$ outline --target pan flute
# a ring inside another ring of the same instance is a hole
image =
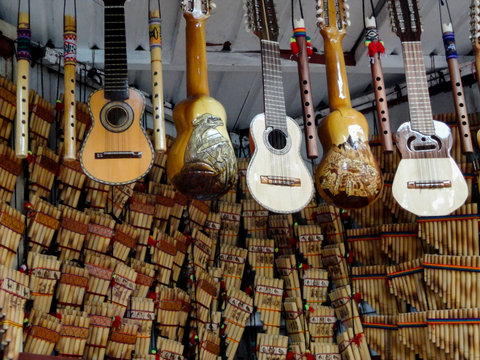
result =
[[[107,213],[113,213],[115,217],[119,218],[122,213],[125,209],[125,206],[127,202],[133,194],[133,190],[135,183],[130,184],[117,186],[112,186],[112,191],[107,193],[106,210]]]
[[[314,198],[313,198],[307,206],[300,211],[300,218],[304,221],[302,222],[308,225],[316,225],[317,223],[317,216],[316,209],[318,206]]]
[[[169,221],[169,234],[171,235],[178,230],[183,212],[188,202],[188,198],[180,192],[176,191],[173,198],[174,204],[171,211]]]
[[[195,272],[195,279],[194,288],[192,292],[194,293],[194,302],[193,304],[196,308],[195,315],[196,319],[199,323],[199,328],[197,329],[197,333],[201,333],[205,327],[205,325],[208,321],[211,309],[211,303],[213,299],[217,297],[217,290],[215,281],[213,277],[208,273],[200,269]]]
[[[382,250],[382,241],[378,227],[369,227],[371,228],[350,229],[346,230],[346,236],[349,249],[354,255],[355,259],[364,265],[378,265],[385,264],[386,260]]]
[[[255,278],[255,289],[254,303],[257,308],[257,310],[260,314],[260,319],[263,324],[263,328],[267,334],[271,334],[278,335],[280,330],[283,290],[283,280],[279,279],[274,279],[257,276]]]
[[[313,343],[311,346],[311,353],[314,357],[315,359],[334,360],[341,360],[341,357],[339,353],[338,345],[336,344]]]
[[[238,181],[236,177],[232,186],[229,190],[227,190],[229,191],[219,198],[219,200],[233,203],[237,202],[237,195]]]
[[[298,241],[297,246],[299,251],[303,256],[306,260],[309,266],[315,268],[322,268],[321,257],[321,250],[322,244],[324,237],[322,234],[321,226],[317,225],[298,225],[296,229]]]
[[[132,226],[125,223],[123,224],[118,224],[118,222],[115,226],[115,231],[114,235],[112,239],[112,255],[116,260],[124,262],[129,258],[130,253],[135,250],[135,248],[139,234],[137,229]]]
[[[238,179],[237,181],[240,191],[240,198],[243,199],[252,199],[252,197],[248,188],[246,181],[246,173],[250,159],[251,158],[237,158],[238,175]]]
[[[405,224],[390,224],[381,226],[380,234],[382,242],[381,248],[383,253],[392,261],[397,264],[413,260],[423,256],[422,244],[418,237],[418,226],[414,223],[409,223]]]
[[[307,317],[308,327],[312,343],[312,345],[318,343],[334,343],[334,326],[337,320],[334,309],[330,307],[314,305],[314,313],[308,312]]]
[[[171,340],[180,341],[182,340],[186,324],[191,308],[189,295],[184,291],[178,288],[169,288],[165,286],[158,286],[155,292],[159,301],[157,309],[157,326],[159,330],[159,335],[167,338]]]
[[[84,353],[89,331],[90,319],[87,313],[71,309],[61,309],[57,312],[61,315],[61,323],[60,338],[56,346],[56,349],[61,357],[62,356],[77,358],[83,358]]]
[[[262,276],[270,278],[274,278],[274,256],[275,252],[274,241],[269,239],[247,238],[246,243],[248,251],[248,261],[254,272],[256,276]]]
[[[363,332],[358,310],[356,305],[351,303],[352,299],[351,297],[352,295],[350,286],[347,285],[342,287],[337,288],[329,293],[329,297],[331,301],[332,307],[334,308],[336,316],[346,328],[354,328],[357,333]]]
[[[184,350],[184,346],[182,343],[160,337],[158,337],[157,342],[157,353],[159,360],[186,360],[183,356]]]
[[[201,232],[194,228],[192,234],[193,247],[191,249],[194,263],[194,267],[198,267],[205,271],[207,270],[207,266],[210,256],[211,252],[212,240],[207,236]]]
[[[359,226],[363,228],[370,227],[377,227],[392,222],[391,212],[389,208],[381,201],[377,201],[367,206],[362,208],[349,210],[348,214],[352,217]]]
[[[371,359],[367,344],[363,336],[363,333],[358,332],[354,332],[352,328],[348,328],[346,331],[337,336],[336,340],[338,345],[339,351],[341,355],[342,360],[367,360]]]
[[[150,247],[150,251],[152,263],[156,264],[157,272],[157,280],[161,285],[169,286],[172,274],[173,262],[175,258],[177,251],[175,242],[176,240],[172,237],[164,233],[160,233],[155,227],[153,237],[155,245]]]
[[[313,268],[305,270],[303,278],[303,297],[306,302],[315,306],[318,304],[321,304],[327,301],[327,292],[329,283],[328,278],[328,273],[326,270]]]
[[[30,181],[29,188],[32,192],[40,197],[49,198],[58,170],[59,156],[54,151],[40,145],[34,153],[32,160],[29,164]]]
[[[167,157],[167,152],[161,152],[155,151],[154,156],[154,162],[151,170],[149,173],[149,179],[154,182],[161,183],[164,178],[165,171],[166,167]]]
[[[331,205],[320,205],[315,209],[317,222],[320,226],[325,237],[328,243],[331,244],[339,243],[343,242],[343,238],[344,234],[343,227],[340,216],[340,209]]]
[[[86,192],[86,202],[87,206],[100,212],[104,212],[106,207],[107,197],[109,192],[112,191],[110,185],[105,184],[97,182],[89,178],[86,179],[86,184],[84,188]]]
[[[59,167],[58,179],[60,180],[59,190],[60,188],[60,193],[59,197],[61,202],[71,207],[76,208],[78,204],[80,197],[82,193],[84,184],[87,177],[82,168],[78,160],[65,161],[67,160],[63,159],[62,160]]]
[[[137,338],[134,350],[136,354],[148,354],[150,349],[150,341],[153,321],[155,317],[153,300],[149,298],[132,297],[129,303],[126,314],[127,318],[135,320],[138,327]]]
[[[30,281],[29,285],[33,302],[33,308],[39,312],[48,313],[50,310],[54,292],[57,282],[60,278],[60,270],[61,262],[54,256],[39,254],[30,252],[28,253],[27,264],[29,269]]]
[[[210,212],[210,207],[208,203],[199,200],[193,199],[188,206],[189,225],[196,227],[200,230],[203,230],[206,221]]]
[[[220,301],[221,287],[221,283],[223,280],[222,273],[222,269],[218,267],[209,267],[208,271],[214,280],[216,288],[217,297],[212,300],[212,304],[211,307],[212,311],[219,310],[220,310]]]
[[[285,325],[286,329],[291,341],[296,342],[304,342],[308,337],[308,329],[306,329],[306,325],[303,311],[302,298],[285,298],[283,304],[283,309],[285,316]]]
[[[190,239],[186,236],[178,231],[174,231],[173,238],[175,239],[176,253],[173,261],[172,268],[172,280],[175,285],[179,278],[180,272],[183,266],[187,252],[188,252],[189,243]]]
[[[301,298],[301,292],[300,285],[299,276],[296,264],[296,260],[295,255],[284,255],[279,257],[275,260],[276,266],[281,278],[282,278],[284,283],[284,287],[287,297]]]
[[[278,250],[278,255],[289,255],[294,254],[295,251],[293,243],[294,238],[293,237],[292,228],[293,220],[290,214],[286,215],[282,214],[273,214],[269,216],[268,223],[269,233],[268,231],[268,236],[274,240],[275,246]]]
[[[29,95],[29,108],[30,112],[29,115],[29,130],[30,138],[32,139],[31,146],[32,151],[35,152],[37,146],[46,146],[50,132],[50,128],[55,119],[54,112],[54,106],[48,102],[37,93],[31,89]]]
[[[232,288],[235,289],[240,289],[244,271],[244,269],[248,251],[245,249],[229,245],[222,245],[220,248],[220,252],[218,258],[222,272],[225,283],[225,287],[228,289]]]
[[[85,354],[87,359],[98,360],[104,359],[111,326],[112,324],[112,318],[114,314],[114,308],[112,304],[104,303],[97,303],[89,301],[85,303],[84,309],[88,314],[90,321],[90,329],[86,344]]]
[[[380,195],[382,201],[385,205],[390,211],[398,222],[399,223],[414,223],[416,220],[416,216],[412,213],[407,211],[400,206],[393,196],[392,187],[394,177],[395,173],[393,172],[388,173],[384,172],[383,175],[384,181],[384,185]]]
[[[143,297],[143,298],[147,297],[148,291],[151,286],[152,286],[155,279],[155,265],[151,264],[131,258],[130,259],[130,266],[136,271],[137,275],[135,282],[136,288],[133,294],[134,297]]]
[[[113,231],[115,224],[115,220],[109,215],[101,213],[92,209],[86,209],[85,213],[90,216],[90,222],[88,225],[88,230],[86,235],[86,239],[84,244],[84,248],[101,254],[105,254],[108,252],[111,240],[113,236]]]
[[[240,227],[241,215],[241,204],[234,203],[230,203],[223,201],[218,201],[218,211],[220,214],[221,219],[220,242],[221,245],[230,245],[234,246],[237,245],[238,236]]]
[[[260,333],[257,336],[258,352],[257,356],[258,360],[285,360],[287,355],[288,347],[288,337],[279,335],[264,334]]]
[[[148,241],[152,225],[155,206],[152,200],[152,198],[145,194],[135,193],[130,199],[130,214],[129,223],[138,230],[139,236],[137,240],[136,253],[136,259],[140,260],[144,260],[147,251]]]
[[[427,322],[427,312],[413,312],[411,313],[402,313],[398,315],[397,326],[398,324],[398,333],[399,339],[402,343],[405,346],[425,360],[443,360],[447,359],[446,354],[438,349],[435,348],[435,345],[429,338]]]
[[[71,307],[75,309],[80,309],[82,305],[89,279],[88,269],[78,267],[75,263],[67,261],[62,264],[61,271],[61,275],[56,293],[57,303],[57,308],[61,309],[62,308]]]
[[[62,214],[59,230],[57,236],[57,241],[60,252],[60,260],[66,260],[79,259],[80,255],[86,236],[88,229],[88,224],[90,221],[90,216],[80,211],[75,210],[70,207],[63,205],[59,205],[59,209]]]
[[[135,270],[126,265],[122,263],[117,263],[115,267],[114,274],[114,282],[113,280],[109,289],[108,288],[107,296],[108,302],[114,304],[114,315],[117,316],[124,317],[128,302],[134,291],[136,287],[135,282],[137,274],[136,274]]]
[[[49,248],[51,242],[55,232],[58,228],[60,223],[59,220],[62,212],[54,206],[34,195],[31,198],[31,206],[27,211],[27,215],[28,219],[27,224],[28,228],[27,233],[27,237],[32,251],[38,253],[45,249]]]
[[[135,320],[127,319],[122,319],[122,323],[117,329],[113,328],[110,333],[109,340],[107,344],[106,353],[107,358],[114,359],[124,359],[129,360],[134,349],[137,339],[138,326]]]
[[[6,144],[0,143],[0,201],[10,202],[12,198],[18,176],[21,174],[22,168],[21,159],[17,158],[15,154],[15,151]],[[1,114],[2,108],[1,91],[0,87],[0,132],[1,130],[1,120],[2,122]]]
[[[25,216],[19,211],[1,201],[0,202],[0,236],[1,240],[0,249],[0,265],[8,267],[12,267],[14,263],[17,252],[25,227]]]
[[[199,359],[206,360],[217,360],[220,353],[220,337],[215,334],[215,333],[211,331],[206,330],[200,333],[200,337],[199,348],[200,348],[199,355]]]
[[[4,77],[0,76],[0,142],[5,143],[9,142],[13,122],[15,118],[16,110],[16,97],[17,87],[15,84]]]
[[[331,278],[336,287],[341,287],[349,284],[349,279],[347,267],[347,263],[345,257],[345,245],[342,243],[337,243],[339,244],[328,245],[323,248],[321,257],[323,265],[326,267]]]
[[[84,256],[84,263],[89,275],[88,288],[85,295],[85,301],[94,303],[97,302],[99,303],[104,302],[111,282],[113,277],[113,273],[116,263],[111,257],[89,251],[85,251]]]
[[[266,238],[268,229],[268,220],[269,212],[254,200],[252,199],[250,200],[241,200],[242,207],[242,211],[243,227],[246,231],[248,236],[255,238]]]
[[[29,315],[29,328],[25,330],[24,335],[27,335],[24,344],[23,352],[40,355],[50,355],[53,351],[60,338],[60,333],[62,325],[58,318],[41,311],[32,310]]]
[[[163,232],[166,232],[167,227],[169,218],[174,205],[174,200],[173,200],[175,192],[171,189],[167,189],[164,194],[155,195],[154,200],[155,198],[155,204],[153,220],[153,226]],[[167,185],[159,184],[165,186]]]

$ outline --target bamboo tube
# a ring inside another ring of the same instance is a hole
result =
[[[134,349],[137,339],[138,326],[136,320],[126,319],[122,319],[122,323],[118,329],[112,328],[107,345],[106,352],[106,356],[109,358],[120,359],[124,359],[128,360],[131,359],[131,354]]]
[[[155,196],[155,206],[153,220],[153,226],[158,229],[162,232],[166,232],[167,227],[169,218],[175,204],[174,199],[175,191],[170,185],[160,184],[149,182],[149,193]]]
[[[300,252],[307,261],[307,263],[310,267],[317,268],[322,268],[321,257],[321,250],[322,244],[324,237],[322,234],[321,226],[317,225],[300,225],[296,227],[298,241],[297,246]]]
[[[32,310],[29,315],[29,324],[30,328],[24,332],[26,339],[24,343],[23,351],[27,353],[42,355],[50,355],[53,351],[60,338],[60,333],[62,326],[60,319],[42,312],[40,311]]]
[[[198,267],[206,271],[208,262],[211,252],[212,240],[207,236],[201,232],[194,228],[192,234],[193,247],[192,245],[191,250],[193,257],[193,263],[194,267]]]
[[[209,267],[212,267],[216,261],[217,244],[218,244],[220,238],[221,222],[221,215],[218,213],[210,212],[205,223],[204,228],[204,233],[212,240],[212,244],[211,249],[209,261]]]
[[[238,236],[240,227],[241,213],[241,204],[231,203],[226,202],[222,201],[218,201],[218,211],[220,214],[221,220],[220,241],[220,245],[229,245],[236,246],[238,240]]]
[[[226,349],[226,355],[228,359],[234,359],[236,353],[246,325],[249,318],[253,311],[253,302],[252,298],[242,291],[233,289],[228,291],[227,296],[228,300],[224,312],[225,321]]]
[[[285,360],[287,355],[288,347],[288,337],[284,336],[258,333],[257,337],[258,351],[258,360],[273,360],[278,359]]]
[[[75,134],[76,136],[75,101],[76,57],[77,44],[76,23],[75,18],[70,15],[65,15],[64,20],[64,73],[64,87],[65,91],[64,100],[64,109],[63,120],[64,136],[66,145],[64,158],[69,161],[76,159],[76,147]]]
[[[111,186],[97,182],[89,178],[86,179],[86,184],[84,188],[86,192],[86,202],[90,208],[94,209],[100,212],[104,212],[106,207],[108,193],[111,191]]]
[[[155,245],[150,247],[151,261],[156,265],[157,271],[157,280],[161,285],[169,286],[171,281],[173,265],[174,260],[176,256],[177,251],[176,244],[176,240],[170,236],[164,233],[160,233],[155,227],[153,237]]]
[[[206,330],[201,334],[200,341],[200,350],[199,355],[200,355],[199,359],[206,360],[217,360],[217,358],[220,353],[220,342],[221,338],[211,331]]]
[[[135,319],[138,327],[137,338],[134,350],[136,354],[142,354],[147,355],[150,351],[150,342],[152,326],[155,317],[153,300],[149,298],[132,297],[127,309],[126,318]]]
[[[341,358],[339,352],[338,345],[336,344],[316,343],[312,343],[311,346],[311,354],[317,359],[336,360],[340,360]]]
[[[215,281],[213,277],[205,271],[199,269],[195,271],[195,281],[191,296],[193,300],[193,305],[196,310],[192,316],[198,323],[197,333],[200,334],[204,330],[205,326],[208,321],[211,310],[210,306],[213,299],[217,297],[217,289]]]
[[[148,242],[153,221],[154,210],[155,208],[154,202],[150,196],[144,194],[136,193],[130,198],[130,213],[129,224],[136,228],[139,234],[136,247],[136,259],[144,261],[147,250]]]
[[[121,215],[125,208],[127,202],[133,194],[133,190],[135,183],[130,184],[117,186],[112,186],[112,191],[108,192],[107,196],[106,209],[106,213],[113,213],[117,218]]]
[[[292,342],[289,346],[289,353],[293,355],[292,358],[294,360],[306,360],[307,358],[307,347],[305,343],[306,342],[300,341],[302,342]],[[338,352],[338,348],[337,346],[337,350]],[[329,359],[331,358],[326,357]],[[331,359],[334,360],[336,359]]]
[[[112,304],[104,303],[95,303],[90,301],[85,303],[84,307],[90,319],[90,328],[85,350],[85,357],[90,360],[99,360],[105,357],[106,348],[112,323],[112,318],[114,315],[114,307]]]
[[[283,292],[283,285],[284,281],[280,279],[273,279],[257,276],[255,278],[255,290],[254,303],[257,308],[257,310],[260,314],[260,319],[263,324],[263,328],[267,334],[279,334],[280,326],[282,304]]]
[[[188,251],[190,238],[186,236],[178,231],[177,231],[172,235],[175,240],[176,254],[173,261],[172,270],[172,280],[175,285],[178,280],[181,270],[185,261],[185,257]]]
[[[278,255],[289,255],[294,254],[295,249],[294,249],[292,244],[293,234],[291,228],[293,221],[291,215],[271,215],[268,220],[269,234],[269,238],[273,239],[275,243],[275,246],[278,250]]]
[[[307,316],[308,327],[313,347],[313,343],[334,343],[334,326],[336,321],[335,312],[333,308],[325,306],[312,305],[307,302],[308,308],[313,308],[313,312],[309,311],[306,316]]]
[[[345,246],[342,242],[338,244],[328,245],[322,249],[322,261],[323,265],[327,267],[328,272],[332,280],[336,287],[341,287],[346,285],[349,283],[348,278],[348,274],[347,265],[345,257]]]
[[[296,264],[296,260],[295,255],[284,255],[279,257],[275,260],[276,266],[279,273],[284,282],[285,291],[288,297],[301,298],[301,292],[300,285],[299,276]]]
[[[188,210],[190,225],[198,228],[198,230],[203,230],[206,221],[210,212],[210,207],[207,202],[202,201],[194,199],[188,204]]]
[[[30,252],[27,259],[27,263],[29,271],[30,279],[29,285],[33,302],[33,308],[39,312],[48,313],[50,310],[54,292],[57,282],[60,278],[60,269],[61,263],[55,256],[46,255]]]
[[[318,304],[321,304],[327,301],[328,279],[328,272],[325,270],[312,268],[305,270],[303,278],[303,297],[306,302],[315,306]]]
[[[325,237],[328,243],[331,244],[339,243],[343,242],[343,227],[340,216],[340,209],[337,208],[331,205],[319,205],[316,210],[316,214],[317,222],[320,226]]]
[[[143,298],[147,297],[148,291],[152,285],[155,279],[155,265],[147,263],[131,258],[130,259],[130,264],[131,268],[137,272],[137,277],[135,281],[136,288],[133,294],[134,297],[143,297]]]
[[[337,317],[346,328],[354,328],[356,333],[360,333],[363,332],[361,323],[358,312],[357,306],[351,303],[351,289],[349,285],[337,288],[329,293],[329,297],[331,301],[332,306],[335,310],[335,313]]]
[[[306,337],[305,320],[303,314],[302,303],[301,299],[297,298],[286,298],[283,303],[283,307],[285,315],[285,324],[287,332],[291,341],[296,342],[300,342],[305,341]]]
[[[179,227],[182,215],[186,206],[188,202],[188,198],[180,192],[175,191],[174,200],[174,204],[170,214],[169,223],[169,230],[170,236],[177,231]]]
[[[83,170],[79,161],[77,160],[68,160],[62,159],[59,169],[58,178],[60,182],[59,188],[61,189],[59,197],[61,202],[66,205],[76,208],[83,190],[83,186],[87,177]],[[62,143],[62,148],[64,147]]]
[[[172,340],[159,337],[158,336],[157,343],[157,355],[159,356],[159,360],[169,360],[173,359],[178,360],[184,360],[183,354],[184,352],[184,346],[182,343]]]
[[[71,307],[76,309],[80,309],[82,305],[86,289],[88,285],[89,277],[88,270],[83,268],[78,267],[78,265],[72,262],[66,261],[62,263],[61,272],[61,276],[56,290],[57,308],[60,309],[67,307]]]
[[[55,232],[59,226],[59,220],[61,215],[61,211],[52,205],[35,195],[31,196],[31,208],[27,210],[27,215],[28,219],[27,224],[28,229],[27,232],[27,237],[32,251],[38,253],[45,249],[48,249]]]
[[[88,230],[84,244],[85,249],[93,251],[102,254],[107,254],[111,240],[113,236],[113,231],[115,224],[115,220],[109,215],[98,212],[92,209],[86,209],[84,213],[90,216],[90,222],[88,225]]]
[[[216,288],[216,292],[217,296],[216,298],[212,299],[212,302],[211,307],[212,311],[220,310],[220,303],[221,287],[221,283],[223,280],[222,273],[222,269],[217,267],[210,267],[208,270],[209,274],[211,275],[214,280]]]
[[[225,281],[225,287],[229,289],[233,288],[236,289],[240,289],[241,284],[246,260],[248,252],[246,249],[239,248],[234,246],[226,245],[222,245],[220,248],[220,252],[218,257],[222,271],[223,277]]]
[[[167,152],[155,152],[154,163],[150,172],[149,177],[151,181],[159,183],[165,180],[166,163],[168,155],[168,150],[172,145],[175,140],[172,136],[166,134],[166,138]]]
[[[88,224],[90,221],[90,216],[80,211],[75,210],[70,207],[63,205],[59,205],[59,209],[62,213],[60,227],[57,236],[57,242],[60,249],[60,260],[66,260],[79,259],[81,250],[88,230]]]
[[[309,204],[304,208],[300,211],[300,218],[304,224],[309,225],[317,225],[317,216],[316,209],[318,206],[314,198],[313,198]]]
[[[364,265],[377,265],[386,264],[386,258],[382,251],[382,240],[380,236],[380,229],[377,227],[372,227],[370,228],[350,229],[346,230],[346,235],[348,246],[350,251],[355,254],[355,259]]]
[[[382,241],[382,252],[392,261],[397,264],[413,260],[423,256],[422,244],[418,237],[418,228],[417,224],[412,223],[408,224],[392,224],[381,226],[380,234]]]
[[[21,160],[15,156],[15,151],[6,144],[0,143],[0,201],[10,202],[12,198],[16,183],[18,177],[22,171]],[[2,115],[0,110],[0,116]],[[0,122],[1,122],[1,117],[0,117]],[[0,125],[1,130],[1,124]]]
[[[86,291],[85,298],[85,302],[98,303],[104,302],[109,288],[110,282],[112,281],[113,273],[116,263],[111,257],[90,251],[84,251],[84,263],[89,275],[88,289]]]
[[[250,159],[251,158],[237,158],[238,175],[238,179],[237,181],[240,191],[240,198],[243,199],[252,199],[252,197],[248,188],[246,180],[246,173]]]
[[[248,261],[250,265],[255,272],[255,276],[262,276],[270,278],[274,278],[274,256],[275,252],[274,241],[270,239],[246,238],[246,243],[248,251]]]
[[[89,332],[90,321],[87,312],[81,312],[73,309],[65,308],[58,311],[61,317],[61,323],[60,338],[56,346],[56,349],[60,356],[64,356],[78,358],[83,358],[86,344]]]
[[[169,288],[165,286],[160,286],[156,288],[156,292],[159,303],[157,309],[157,326],[159,330],[159,335],[175,341],[182,341],[186,323],[191,308],[189,295],[184,291],[178,288]]]
[[[114,304],[114,315],[117,316],[124,317],[128,302],[136,287],[135,282],[137,275],[134,269],[122,263],[117,263],[115,267],[113,278],[115,279],[111,283],[107,293],[107,302]]]
[[[19,211],[1,201],[0,202],[0,236],[1,240],[0,249],[0,265],[2,265],[11,268],[14,264],[17,252],[25,227],[25,216]]]
[[[398,223],[412,223],[416,221],[416,216],[402,208],[396,201],[393,196],[392,190],[392,186],[394,177],[394,173],[383,173],[384,181],[384,186],[382,191],[380,195],[382,201],[394,216],[397,219]]]
[[[115,226],[115,231],[114,235],[112,239],[112,256],[118,261],[125,262],[129,258],[130,254],[135,248],[139,233],[134,227],[125,223],[121,224],[116,223]]]
[[[369,351],[365,340],[362,333],[356,332],[356,335],[354,334],[353,329],[349,328],[346,331],[337,336],[336,342],[337,342],[340,354],[341,354],[342,360],[355,360],[359,359],[363,360],[367,360],[371,359]]]
[[[0,77],[0,141],[4,142],[8,142],[11,132],[13,122],[15,118],[16,112],[16,101],[17,97],[16,94],[17,88],[15,84],[4,77]]]
[[[246,231],[248,236],[254,238],[266,238],[268,233],[268,220],[269,212],[254,200],[252,199],[250,200],[241,200],[242,207],[242,211],[243,227]]]
[[[42,146],[46,146],[48,141],[48,137],[50,133],[50,128],[55,118],[54,115],[54,106],[41,97],[38,93],[31,89],[29,95],[29,105],[30,109],[29,118],[29,134],[31,139],[34,140],[37,145]],[[32,140],[31,148],[33,152],[37,151]]]

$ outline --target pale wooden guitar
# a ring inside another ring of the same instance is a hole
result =
[[[278,28],[272,0],[248,0],[247,5],[247,14],[249,18],[249,26],[261,41],[262,67],[265,113],[255,116],[250,125],[250,133],[255,149],[247,170],[246,178],[249,189],[255,200],[268,210],[279,213],[291,213],[299,211],[309,203],[313,195],[313,180],[300,154],[302,135],[299,127],[294,120],[286,116],[280,59],[278,36]]]
[[[449,127],[444,123],[433,120],[426,76],[423,52],[420,39],[422,30],[416,1],[402,0],[389,0],[389,5],[393,30],[400,38],[402,42],[403,54],[408,95],[410,116],[410,122],[403,123],[397,131],[396,136],[397,145],[402,155],[402,159],[398,167],[393,183],[393,196],[400,205],[407,210],[419,216],[439,216],[446,215],[454,211],[464,203],[468,194],[467,184],[459,168],[450,155],[453,140]]]

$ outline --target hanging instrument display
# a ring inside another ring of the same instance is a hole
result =
[[[169,152],[167,162],[167,176],[176,189],[187,196],[201,200],[213,200],[226,193],[234,184],[237,172],[237,165],[235,155],[226,126],[226,113],[224,107],[216,100],[209,96],[205,33],[205,23],[210,15],[210,10],[214,3],[209,0],[187,0],[182,3],[183,12],[186,23],[187,98],[176,105],[173,111],[173,118],[177,132],[177,137]]]
[[[91,94],[89,100],[89,107],[92,118],[92,126],[87,134],[80,152],[80,161],[84,172],[95,181],[112,185],[119,185],[134,182],[146,175],[153,164],[153,147],[144,129],[141,124],[141,120],[144,109],[144,95],[137,90],[128,87],[128,76],[126,42],[124,0],[104,0],[105,6],[105,87]]]
[[[452,137],[449,127],[444,123],[433,120],[421,41],[421,27],[417,2],[405,0],[388,0],[393,30],[401,39],[405,69],[410,113],[410,122],[403,123],[397,131],[396,136],[397,147],[402,154],[402,158],[395,174],[392,189],[395,200],[405,209],[419,216],[447,215],[462,205],[466,200],[468,193],[468,188],[464,178],[459,168],[450,154],[452,146]]]
[[[471,0],[471,7],[470,5],[471,13],[470,12],[471,20],[470,22],[471,26],[471,33],[470,37],[472,44],[473,49],[475,56],[475,63],[474,61],[477,77],[476,75],[477,84],[480,91],[480,30],[480,2],[477,0]]]
[[[17,40],[17,72],[16,103],[15,143],[15,153],[18,158],[26,158],[28,154],[28,130],[29,108],[29,70],[31,58],[31,41],[30,18],[30,0],[27,0],[29,13],[19,12],[18,17]]]
[[[348,17],[348,5],[342,0],[317,1],[317,24],[324,41],[324,48],[326,59],[326,69],[328,92],[331,113],[321,121],[318,127],[318,134],[323,147],[323,156],[315,175],[316,189],[324,200],[342,208],[358,208],[366,206],[377,199],[381,191],[383,184],[382,176],[378,165],[371,151],[368,141],[369,130],[367,121],[363,115],[351,107],[342,43],[349,22]]]
[[[248,26],[260,38],[261,46],[264,107],[266,113],[256,115],[250,125],[250,135],[255,149],[247,170],[246,179],[249,190],[254,199],[268,210],[279,213],[291,213],[299,211],[308,205],[313,195],[313,180],[300,154],[301,138],[301,131],[294,120],[286,116],[284,94],[280,61],[280,52],[278,40],[278,29],[273,0],[251,0],[246,2],[247,8]]]
[[[154,132],[153,139],[155,151],[162,152],[166,151],[166,135],[165,130],[163,85],[162,56],[162,51],[161,14],[160,3],[158,0],[158,9],[152,10],[149,11],[149,37],[151,60],[152,82],[152,102],[153,112]],[[149,5],[151,4],[151,0],[149,0]]]
[[[365,30],[365,44],[368,49],[368,55],[370,59],[372,79],[372,82],[374,90],[378,122],[379,126],[383,150],[385,152],[392,152],[393,148],[392,135],[390,127],[390,122],[383,71],[380,55],[384,52],[384,47],[379,38],[375,17],[368,18],[365,18],[366,29]]]

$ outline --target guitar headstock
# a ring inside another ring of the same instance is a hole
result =
[[[471,10],[471,23],[470,21],[471,27],[471,36],[470,36],[472,43],[473,46],[479,50],[480,50],[480,0],[472,0],[470,8]]]
[[[247,30],[251,30],[256,36],[263,40],[277,41],[279,32],[273,0],[245,0],[245,6],[247,21],[246,19]]]
[[[316,11],[317,25],[321,31],[325,30],[337,30],[340,34],[344,34],[348,26],[350,26],[349,13],[349,5],[346,0],[317,0]]]
[[[392,31],[395,32],[402,42],[407,41],[420,41],[422,30],[421,20],[418,8],[417,0],[388,0],[388,6],[391,19]]]
[[[182,0],[181,5],[185,16],[188,16],[198,20],[203,20],[208,19],[212,10],[216,8],[216,4],[210,0]]]

